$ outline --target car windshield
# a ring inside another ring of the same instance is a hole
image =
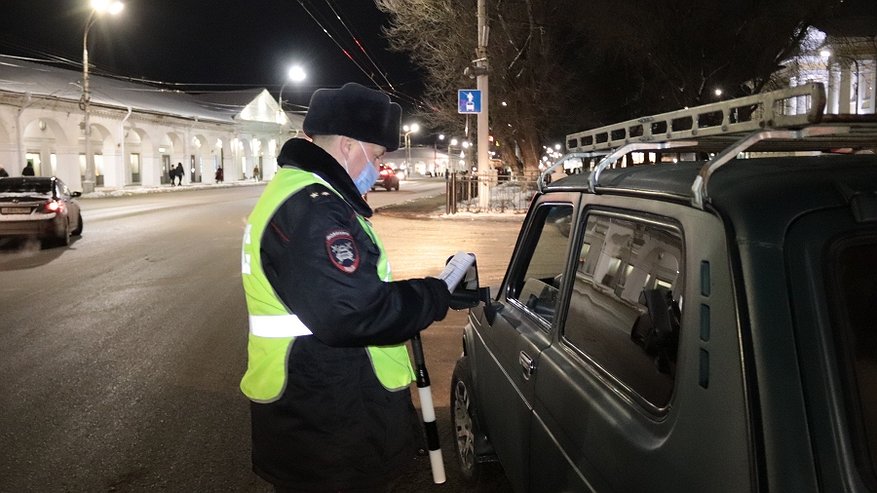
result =
[[[22,178],[5,178],[0,181],[0,193],[18,192],[29,193],[42,193],[40,194],[50,193],[52,185],[50,180],[44,179]]]

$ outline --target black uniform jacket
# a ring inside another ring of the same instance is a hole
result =
[[[414,455],[418,437],[418,424],[408,388],[394,392],[386,390],[376,378],[365,346],[403,343],[433,322],[443,318],[448,308],[448,294],[443,281],[432,278],[384,282],[376,275],[380,251],[360,225],[355,212],[369,218],[372,213],[342,166],[320,147],[300,138],[286,143],[278,160],[283,167],[291,166],[317,174],[343,195],[343,199],[320,183],[308,186],[293,195],[274,214],[261,241],[261,261],[269,282],[286,305],[314,334],[296,338],[288,356],[288,382],[280,399],[270,404],[251,404],[254,471],[275,485],[308,490],[336,490],[381,484]]]

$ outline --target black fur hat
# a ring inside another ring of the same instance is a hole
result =
[[[304,133],[311,137],[318,135],[341,135],[365,142],[381,145],[389,151],[395,151],[399,146],[401,115],[401,108],[399,104],[391,102],[389,96],[382,92],[368,88],[356,83],[347,83],[339,89],[318,89],[312,96],[303,124]]]

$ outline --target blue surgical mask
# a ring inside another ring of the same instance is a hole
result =
[[[361,195],[365,195],[372,187],[379,177],[379,174],[373,160],[369,160],[365,164],[364,168],[354,180],[354,184]],[[360,145],[363,151],[364,155],[368,156],[368,153],[360,141]]]

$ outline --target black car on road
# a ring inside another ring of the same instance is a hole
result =
[[[23,176],[0,178],[0,237],[27,238],[37,238],[48,244],[69,245],[71,236],[81,235],[83,228],[83,223],[79,205],[75,199],[81,195],[80,191],[71,192],[62,180],[56,177]]]

